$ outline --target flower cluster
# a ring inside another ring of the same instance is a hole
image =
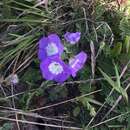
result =
[[[82,68],[85,63],[87,59],[87,54],[84,52],[83,51],[78,54],[69,60],[69,64],[66,64],[61,58],[61,56],[64,50],[64,47],[58,35],[54,34],[52,34],[47,37],[43,37],[39,40],[39,44],[38,57],[41,62],[40,64],[40,68],[42,73],[43,78],[44,78],[47,80],[53,80],[57,82],[61,83],[68,79],[71,75],[74,77],[75,77],[77,72]],[[80,39],[81,32],[72,33],[68,32],[64,35],[65,40],[71,44],[76,44]]]

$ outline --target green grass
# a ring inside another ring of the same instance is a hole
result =
[[[37,2],[33,0],[29,2],[29,0],[2,0],[0,3],[0,110],[0,122],[1,130],[6,130],[11,129],[13,124],[12,121],[16,123],[15,126],[19,129],[19,127],[28,126],[31,124],[43,126],[48,126],[55,129],[60,127],[69,129],[102,130],[130,130],[130,111],[129,94],[130,78],[129,80],[130,72],[130,29],[129,22],[130,14],[126,15],[126,11],[130,9],[129,2],[127,6],[123,5],[119,8],[117,4],[108,0],[103,0],[95,1],[91,0],[87,2],[84,0],[78,1],[80,0],[48,0],[48,4],[46,8],[44,5],[36,7]],[[64,84],[59,84],[52,81],[46,81],[42,78],[39,67],[39,61],[37,57],[38,45],[38,40],[43,36],[50,34],[51,33],[57,33],[61,38],[66,48],[63,58],[67,60],[71,55],[75,55],[79,51],[83,50],[88,54],[89,58],[84,67],[75,78],[69,78]],[[68,31],[74,32],[79,30],[82,34],[80,42],[75,47],[69,46],[63,39],[63,35]],[[10,81],[10,76],[15,74],[18,75],[19,83],[15,86],[12,85]],[[47,124],[39,122],[37,118],[47,121]],[[19,126],[21,121],[24,126]],[[31,122],[30,117],[33,119]]]

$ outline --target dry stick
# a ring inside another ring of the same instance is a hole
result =
[[[111,32],[111,35],[110,40],[111,38],[110,42],[110,46],[112,46],[114,40],[113,36],[114,37],[113,31],[111,29],[107,22],[101,21],[102,22],[98,22],[96,23],[101,23],[101,25],[100,25],[95,29],[98,30],[101,26],[106,25],[110,32]]]
[[[43,107],[37,108],[32,110],[28,110],[32,112],[45,109],[56,106],[70,102],[77,100],[86,96],[88,96],[98,92],[103,91],[101,89],[87,94],[85,94],[81,96],[77,97],[64,101],[54,104]]]
[[[36,53],[36,52],[33,54],[20,65],[16,70],[17,72],[26,62],[30,62],[29,61]]]
[[[81,83],[84,84],[84,83],[91,82],[93,79],[87,79],[87,80],[79,80],[79,81],[68,81],[68,82],[64,82],[63,85],[66,85],[66,84],[81,84]],[[28,91],[24,91],[13,95],[15,95],[7,96],[5,98],[0,98],[0,102],[1,100],[6,100],[10,98],[24,94],[25,92],[28,92]],[[94,79],[96,81],[106,80],[104,78],[97,78],[97,79]],[[57,84],[52,84],[47,86],[47,87],[50,87],[55,85],[61,85],[57,83]],[[35,91],[36,89],[32,89],[29,92],[32,92]],[[110,78],[115,79],[117,77],[114,76]],[[37,88],[38,90],[39,88]],[[41,87],[40,87],[41,88]]]
[[[63,102],[61,102],[57,104],[55,104],[48,106],[40,108],[38,108],[38,110],[41,109],[45,109],[51,107],[52,107],[65,103],[76,100],[77,99],[81,98],[85,96],[93,94],[101,91],[102,90],[98,90],[93,92],[77,97]],[[26,113],[20,110],[12,108],[0,106],[2,108],[12,110],[17,112],[17,113],[26,115],[30,116],[34,116],[34,113]],[[35,117],[47,119],[49,120],[50,118],[52,121],[52,118],[42,117],[38,115],[35,115]],[[58,119],[55,120],[60,121]],[[34,111],[36,110],[31,110]],[[54,119],[53,118],[53,120],[54,120]]]
[[[90,22],[95,23],[95,22],[90,19],[86,18],[88,19],[82,18],[77,19],[72,21],[72,20],[59,24],[61,25],[74,24],[72,23],[78,22],[84,20],[86,20]]]
[[[85,20],[86,22],[85,26],[86,28],[86,34],[90,34],[89,33],[88,21],[86,20]],[[83,9],[84,17],[86,19],[87,19],[87,17],[86,13],[85,8],[81,8]]]
[[[103,120],[112,112],[110,111],[114,111],[113,110],[118,104],[122,98],[123,96],[121,94],[115,102],[111,109],[109,110],[103,118],[102,120]],[[126,92],[130,86],[130,85],[129,83],[125,89]]]
[[[35,89],[31,89],[30,91],[24,91],[13,95],[4,97],[5,98],[0,98],[0,102],[2,100],[6,100],[13,97],[21,95],[27,92],[31,92],[35,91],[40,88],[44,87],[45,83],[48,83],[46,82],[42,82],[39,88]]]
[[[122,98],[122,95],[120,95],[112,107],[106,114],[102,120],[104,120],[111,112],[118,104]],[[127,69],[129,64],[130,64],[130,61],[129,61],[124,68],[120,76],[120,78],[123,76]],[[125,89],[126,92],[127,90],[130,86],[130,85],[129,83]]]
[[[69,129],[78,130],[82,130],[82,128],[75,127],[63,126],[50,124],[40,123],[30,121],[22,120],[17,120],[19,123],[31,124],[34,125],[45,126],[55,128],[60,128]],[[0,117],[1,120],[5,120],[17,122],[16,121],[16,119],[9,118],[5,117]]]
[[[97,43],[99,42],[98,39],[98,34],[97,34],[95,26],[93,24],[93,30],[95,34],[95,39]]]
[[[21,51],[20,51],[16,57],[16,59],[14,65],[12,73],[13,72],[14,75],[15,71],[18,61]]]
[[[0,88],[2,91],[5,97],[6,97],[6,94],[1,84],[0,83]]]
[[[120,76],[120,78],[123,77],[124,74],[128,68],[129,63],[130,65],[130,60],[129,60],[125,67],[124,67]]]
[[[113,106],[107,113],[102,120],[104,120],[106,117],[107,116],[111,113],[111,111],[115,110],[114,109],[118,104],[122,98],[122,95],[120,95]],[[128,62],[122,71],[121,76],[120,74],[120,79],[122,77],[127,69],[129,64],[130,64],[130,61],[128,61]],[[98,110],[96,115],[98,114],[105,104],[106,103],[107,99],[103,104]],[[95,118],[96,116],[94,116],[90,121],[87,126],[88,128],[89,126]],[[110,97],[111,95],[112,94],[114,90],[112,88],[112,90],[108,96],[107,98],[108,100],[109,95]],[[129,84],[125,89],[127,91],[128,87],[129,89]]]
[[[93,128],[99,126],[108,122],[116,119],[122,116],[124,116],[128,114],[130,114],[130,111],[127,112],[122,114],[121,114],[117,116],[113,117],[109,119],[99,123],[92,126],[89,128]]]
[[[110,111],[114,111],[113,110],[118,104],[122,98],[122,95],[120,95],[117,99],[112,107],[106,114],[102,120],[103,120],[112,112]],[[121,75],[120,76],[120,80],[122,77],[125,73],[127,69],[129,64],[130,64],[130,59],[123,69]],[[130,84],[128,84],[125,89],[126,92],[127,90],[130,86]]]
[[[106,100],[98,110],[96,113],[97,114],[93,117],[92,118],[89,122],[87,126],[86,125],[87,129],[93,121],[97,115],[105,105],[107,101],[107,100],[111,95],[113,93],[114,89],[113,88],[107,97],[107,99]]]
[[[35,5],[34,8],[35,8],[43,4],[45,4],[46,10],[48,5],[48,0],[40,0],[42,1],[38,2],[39,3]]]
[[[62,5],[57,7],[54,9],[50,10],[50,14],[52,14],[52,12],[55,16],[55,12],[62,8],[63,8],[63,7],[68,5],[68,2],[66,2],[66,3]]]
[[[94,81],[95,73],[95,67],[96,63],[95,54],[95,49],[93,41],[90,42],[91,56],[91,61],[92,73],[92,77]]]
[[[18,130],[20,130],[20,128],[18,120],[18,115],[19,114],[15,113],[16,122]],[[15,85],[11,84],[11,92],[12,96],[14,92],[14,86]],[[15,110],[15,102],[13,97],[12,100],[13,107]]]
[[[0,111],[5,113],[5,112],[8,113],[6,112],[11,113],[15,113],[23,115],[32,117],[37,118],[44,119],[45,120],[49,120],[61,122],[70,123],[72,124],[73,122],[72,121],[68,121],[64,120],[63,122],[63,120],[54,118],[42,116],[35,113],[31,113],[25,112],[21,110],[17,109],[15,109],[11,108],[13,109],[9,108],[3,107],[1,108],[7,109],[9,110],[5,110],[3,111],[2,110]]]
[[[0,82],[0,87],[4,95],[4,97],[7,97],[7,95],[2,86]],[[10,102],[9,101],[9,106],[11,106]]]
[[[39,31],[39,27],[37,27],[32,29],[31,30],[23,35],[20,36],[14,40],[6,42],[6,45],[0,46],[0,47],[5,48],[3,47],[8,47],[8,46],[17,44],[21,41],[27,38],[25,37],[28,36],[33,33],[36,33],[36,31]]]
[[[96,57],[97,58],[99,53],[101,52],[99,50],[96,56],[95,55],[95,51],[93,42],[91,41],[90,45],[91,51],[91,59],[92,73],[94,79],[95,67],[96,61]],[[104,106],[106,102],[103,103],[103,104],[98,110],[96,114],[90,121],[87,126],[88,128],[89,126],[95,118],[96,116]],[[102,24],[98,26],[95,31],[96,33],[96,30],[100,28],[104,23],[100,23]],[[108,99],[109,96],[113,93],[114,89],[112,89],[112,90],[107,98]],[[111,31],[111,30],[110,29],[110,31]],[[108,100],[106,100],[106,101],[107,101]]]
[[[5,78],[5,76],[7,72],[11,67],[14,63],[15,61],[15,59],[13,59],[13,60],[10,64],[5,71],[3,75]]]

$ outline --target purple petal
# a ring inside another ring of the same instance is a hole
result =
[[[39,41],[39,47],[40,49],[44,49],[47,45],[49,43],[49,39],[46,37],[42,37]]]
[[[54,34],[52,34],[48,36],[50,42],[55,43],[57,46],[59,50],[60,51],[58,51],[60,55],[61,55],[64,49],[64,47],[62,43],[61,42],[60,37],[59,39],[58,35]]]
[[[39,49],[38,52],[38,56],[39,60],[43,61],[46,57],[46,54],[44,50],[43,49]]]
[[[64,47],[61,42],[59,37],[57,36],[59,35],[53,34],[49,35],[48,37],[44,37],[40,39],[39,44],[39,49],[38,56],[40,60],[43,60],[47,58],[47,57],[54,56],[61,56],[62,53],[64,49]]]
[[[57,82],[62,83],[70,77],[71,73],[71,71],[68,65],[67,66],[64,62],[60,63],[62,64],[64,70],[63,73],[60,74],[55,77],[54,80]]]
[[[71,69],[71,73],[73,77],[75,77],[77,72],[81,69],[82,69],[82,68],[84,65],[87,59],[87,54],[86,53],[82,51],[83,52],[81,52],[73,58],[69,60],[69,64]]]
[[[65,38],[67,42],[70,42],[70,44],[76,44],[80,39],[81,33],[79,32],[72,33],[68,32],[64,35],[64,39]]]
[[[69,66],[66,65],[59,57],[55,56],[51,57],[46,58],[44,61],[43,60],[40,66],[41,71],[44,78],[48,80],[53,80],[57,82],[61,83],[68,79],[71,73],[71,69],[70,71]]]

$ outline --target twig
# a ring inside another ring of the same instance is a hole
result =
[[[77,100],[86,96],[88,96],[98,92],[103,91],[101,89],[87,94],[85,94],[81,96],[77,97],[64,101],[54,104],[43,107],[38,108],[31,110],[28,111],[32,112],[45,109],[52,107],[53,107],[63,104]]]
[[[86,24],[86,34],[90,34],[89,33],[88,21],[86,20],[85,24],[86,22],[85,26]],[[86,14],[85,8],[83,8],[84,18],[87,19],[87,15]]]
[[[86,80],[72,81],[64,82],[62,86],[69,84],[84,84],[88,82],[92,82],[94,80],[92,79],[88,79]],[[0,102],[2,100],[6,100],[13,97],[21,95],[27,92],[31,92],[36,91],[36,89],[32,89],[29,91],[24,91],[13,95],[4,97],[5,98],[0,98]],[[47,87],[57,86],[56,85],[58,86],[59,85],[62,85],[57,83],[55,84],[47,85]],[[103,78],[95,78],[97,79],[93,79],[96,81],[106,80]],[[114,76],[110,78],[114,79],[117,77]],[[41,86],[38,88],[37,89],[41,88]]]
[[[117,99],[112,107],[106,114],[103,118],[102,120],[104,120],[111,112],[111,111],[115,110],[114,109],[118,104],[122,98],[122,95],[120,95]],[[120,80],[122,78],[125,73],[127,69],[129,64],[130,64],[130,59],[123,69],[120,75]],[[128,84],[125,89],[126,92],[130,86],[130,84]]]
[[[99,126],[108,122],[114,120],[118,118],[126,115],[130,113],[130,111],[127,112],[122,114],[121,114],[117,116],[113,117],[109,119],[99,123],[92,126],[89,128],[93,128]]]
[[[37,4],[33,7],[35,8],[43,4],[44,4],[46,9],[47,9],[48,4],[48,0],[39,0],[41,1],[37,3],[39,4]]]
[[[6,112],[11,113],[15,113],[23,115],[28,116],[35,118],[39,118],[45,120],[49,120],[61,122],[70,123],[68,124],[72,123],[70,124],[74,123],[72,121],[68,121],[64,120],[64,121],[60,119],[53,118],[39,115],[36,113],[25,112],[21,110],[17,109],[13,108],[15,109],[11,108],[3,107],[0,106],[0,107],[4,109],[9,109],[7,110],[3,110],[5,111],[1,110],[1,112],[2,112],[6,113],[4,112],[8,113]]]
[[[69,129],[78,130],[82,130],[82,128],[74,127],[69,126],[71,127],[68,126],[63,126],[50,124],[41,123],[29,121],[23,120],[17,120],[19,123],[31,124],[35,125],[44,126],[55,128],[62,128]],[[16,120],[16,119],[9,118],[5,117],[0,117],[1,120],[6,120],[16,122]]]
[[[128,68],[129,63],[130,65],[130,59],[123,69],[121,74],[120,77],[120,78],[123,77],[123,76]]]
[[[103,118],[102,120],[104,120],[111,112],[111,111],[115,110],[114,109],[118,104],[122,98],[124,96],[120,95],[117,99],[112,107],[106,114]],[[129,83],[125,89],[126,92],[130,86],[130,85]]]
[[[87,129],[93,121],[97,115],[105,105],[108,99],[111,95],[113,93],[114,89],[113,88],[107,97],[107,99],[106,100],[98,110],[96,113],[97,114],[93,117],[92,118],[89,122],[87,126],[86,125]]]
[[[18,130],[20,130],[20,126],[18,120],[18,116],[16,112],[15,114],[16,122]],[[11,92],[13,96],[14,91],[14,86],[15,85],[11,84]],[[15,102],[13,97],[12,98],[12,102],[14,110],[15,108]]]
[[[96,63],[95,54],[95,49],[93,41],[90,42],[91,56],[91,63],[92,73],[92,77],[94,81],[95,73],[95,67]]]

